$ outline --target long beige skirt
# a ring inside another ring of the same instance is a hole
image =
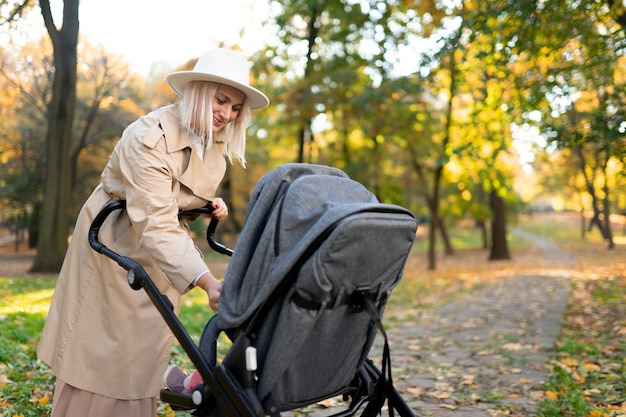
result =
[[[120,400],[81,390],[65,383],[57,378],[53,399],[51,417],[155,417],[157,414],[157,397],[135,400]]]

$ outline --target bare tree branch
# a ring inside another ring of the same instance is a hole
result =
[[[14,3],[5,17],[2,11],[5,7],[9,7],[8,0],[0,0],[0,27],[5,25],[9,26],[17,21],[24,16],[27,11],[32,8],[33,4],[32,0],[22,0]]]

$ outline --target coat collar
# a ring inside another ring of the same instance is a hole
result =
[[[170,105],[156,110],[150,115],[159,121],[154,127],[160,131],[154,137],[159,138],[164,136],[167,144],[167,150],[169,154],[189,148],[190,157],[178,180],[194,194],[204,200],[209,200],[214,198],[218,187],[224,176],[226,168],[226,163],[223,153],[223,144],[215,144],[205,151],[203,160],[197,155],[188,132],[180,127],[177,105]]]
[[[182,129],[179,123],[178,108],[176,104],[172,104],[155,111],[155,116],[158,118],[161,129],[162,129],[167,142],[167,149],[168,153],[179,151],[187,147],[193,148],[191,140],[187,132]]]

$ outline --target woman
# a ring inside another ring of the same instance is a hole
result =
[[[249,70],[247,61],[227,49],[213,49],[201,56],[192,70],[170,73],[165,79],[181,98],[178,103],[160,108],[142,117],[127,127],[102,174],[102,182],[93,192],[81,210],[58,280],[48,316],[38,348],[38,356],[50,365],[57,378],[53,402],[52,417],[79,417],[112,416],[155,417],[157,408],[157,397],[162,385],[162,375],[167,366],[173,337],[166,324],[144,291],[134,291],[128,286],[125,270],[108,258],[91,249],[87,241],[88,229],[95,216],[108,201],[126,199],[128,209],[111,214],[100,229],[100,240],[117,253],[130,257],[144,267],[162,293],[170,299],[178,312],[180,296],[196,285],[206,291],[211,309],[217,311],[221,282],[213,276],[190,237],[185,219],[179,219],[179,211],[213,205],[213,217],[222,220],[228,215],[228,207],[215,193],[226,171],[226,159],[236,159],[245,167],[245,131],[250,119],[250,109],[264,108],[270,103],[265,95],[249,85]]]

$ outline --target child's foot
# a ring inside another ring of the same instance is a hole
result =
[[[185,392],[185,380],[187,376],[178,366],[174,365],[170,365],[166,370],[163,377],[164,382],[168,389],[173,392],[180,393]]]

